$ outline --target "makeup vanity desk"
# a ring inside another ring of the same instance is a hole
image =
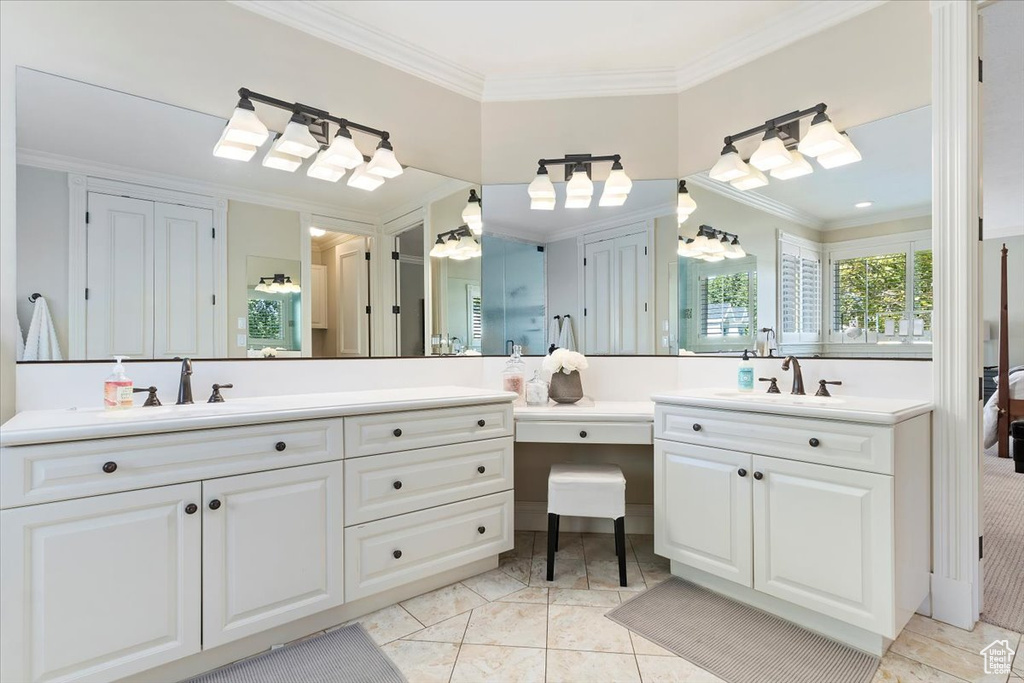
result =
[[[598,401],[585,398],[575,404],[562,404],[550,403],[546,406],[518,406],[514,407],[515,441],[521,443],[580,443],[653,445],[654,402],[648,401],[632,401],[628,402]]]

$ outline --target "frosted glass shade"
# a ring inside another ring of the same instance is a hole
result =
[[[843,145],[837,150],[820,155],[817,158],[818,163],[825,169],[830,169],[860,161],[862,157],[859,151],[853,144],[848,135],[844,133],[839,135]]]
[[[462,219],[473,233],[478,235],[482,233],[482,211],[480,202],[476,201],[469,201],[462,213]]]
[[[607,187],[602,193],[599,202],[599,206],[604,207],[615,207],[624,205],[628,196],[625,194],[609,194]]]
[[[430,257],[438,258],[447,256],[447,247],[443,238],[439,236],[432,247],[429,253]]]
[[[711,255],[722,255],[725,251],[725,247],[719,239],[714,237],[708,237],[706,246],[703,247],[703,253]]]
[[[717,181],[724,182],[729,182],[748,175],[750,171],[749,165],[743,161],[737,152],[729,152],[722,155],[709,172],[709,177]]]
[[[363,163],[364,159],[362,154],[355,144],[351,137],[345,135],[339,132],[334,138],[324,154],[324,162],[330,165],[347,170],[353,169]]]
[[[758,169],[751,166],[747,175],[737,179],[730,181],[730,184],[737,189],[743,191],[760,187],[767,185],[768,181],[764,174]]]
[[[231,160],[248,161],[254,156],[258,148],[254,145],[235,142],[227,140],[228,128],[225,127],[218,141],[215,145],[213,152],[214,156]]]
[[[707,262],[718,262],[723,261],[725,257],[720,254],[703,254],[703,260]]]
[[[825,117],[824,120],[814,123],[810,126],[806,135],[800,141],[797,148],[800,153],[806,156],[814,157],[837,150],[842,146],[842,139],[832,122]]]
[[[571,196],[566,198],[565,207],[574,209],[579,208],[588,208],[590,205],[592,197],[589,195],[583,195],[579,196]]]
[[[403,169],[396,157],[393,150],[382,141],[378,146],[366,168],[366,172],[383,178],[395,178],[403,173]]]
[[[632,188],[633,184],[631,180],[622,169],[613,169],[606,180],[604,186],[603,193],[613,195],[628,195]]]
[[[319,150],[320,146],[305,124],[299,121],[293,120],[287,124],[284,132],[277,141],[281,153],[299,157],[305,159],[311,156]]]
[[[307,176],[331,182],[338,182],[345,174],[345,170],[329,164],[325,160],[326,149],[318,154],[316,158],[307,170]]]
[[[549,198],[531,199],[531,203],[530,206],[531,210],[548,210],[546,211],[554,210],[556,205],[556,201],[554,197]]]
[[[742,258],[748,255],[747,254],[739,242],[738,239],[734,239],[733,243],[732,241],[733,258]]]
[[[704,253],[708,248],[709,240],[702,232],[695,237],[691,246],[694,252]]]
[[[385,182],[382,177],[366,172],[367,164],[363,163],[355,169],[347,181],[347,185],[359,189],[368,191],[372,191],[378,188]]]
[[[262,160],[262,166],[290,172],[297,171],[302,162],[302,158],[297,156],[285,153],[280,150],[280,137],[271,146],[267,153]]]
[[[680,226],[684,223],[690,218],[690,214],[688,214],[682,215],[677,213],[678,225],[681,225]]]
[[[566,190],[567,198],[580,197],[584,197],[588,198],[587,205],[589,205],[589,198],[593,196],[594,186],[592,181],[583,169],[579,169],[572,174],[572,176],[566,185]]]
[[[538,173],[528,187],[528,194],[532,200],[544,200],[549,199],[553,202],[555,199],[555,189],[547,173]]]
[[[792,161],[792,156],[781,139],[775,135],[765,137],[750,158],[750,164],[762,171],[766,171],[790,164]]]
[[[222,139],[229,142],[258,147],[265,143],[269,136],[269,132],[267,128],[258,117],[253,109],[241,106],[249,100],[243,100],[235,109],[226,126]],[[247,106],[252,107],[251,102]]]
[[[785,180],[794,178],[809,174],[813,172],[813,167],[801,153],[797,151],[791,151],[792,161],[791,163],[772,169],[770,175],[774,178],[781,180]]]
[[[686,191],[677,193],[677,215],[680,217],[687,216],[692,213],[697,209],[697,205],[688,191]]]

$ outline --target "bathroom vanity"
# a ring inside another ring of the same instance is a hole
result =
[[[930,461],[931,407],[926,401],[754,394],[712,390],[673,392],[655,396],[655,552],[671,560],[672,573],[879,656],[928,597],[930,564]]]
[[[0,513],[3,652],[0,656],[0,680],[43,681],[83,678],[109,680],[130,676],[345,605],[353,608],[335,615],[333,624],[495,566],[498,554],[513,547],[512,393],[440,386],[396,391],[370,391],[245,399],[223,403],[121,410],[24,411],[5,425],[0,443]]]

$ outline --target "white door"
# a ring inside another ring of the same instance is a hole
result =
[[[751,455],[732,451],[657,440],[655,444],[654,498],[655,520],[655,553],[748,587],[752,585],[751,509]]]
[[[335,284],[339,325],[337,352],[339,356],[369,356],[369,316],[366,311],[369,300],[368,284],[369,280],[369,263],[366,259],[367,247],[365,237],[348,241],[336,248],[338,280]]]
[[[103,680],[117,680],[200,651],[201,515],[185,511],[200,503],[200,483],[191,483],[0,511],[0,537],[4,550],[0,558],[0,629],[3,633],[0,657],[0,681]]]
[[[889,638],[895,638],[893,578],[894,570],[892,515],[893,511],[893,489],[891,476],[754,455],[753,470],[762,477],[753,483],[754,555],[754,588]]]
[[[326,266],[317,264],[311,264],[311,281],[310,294],[311,298],[310,319],[311,329],[327,329],[327,301],[326,278]]]
[[[343,552],[342,462],[332,462],[203,481],[203,647],[208,649],[341,604],[343,600],[344,571]]]
[[[617,353],[616,341],[614,332],[616,315],[617,298],[613,281],[614,265],[614,241],[608,240],[585,245],[584,281],[585,303],[584,317],[585,323],[585,351],[590,354],[610,354]]]
[[[86,324],[86,359],[107,359],[114,355],[124,355],[139,358],[150,358],[153,354],[153,252],[154,206],[152,202],[117,196],[88,193]]]
[[[653,351],[648,299],[650,270],[647,251],[648,233],[641,232],[585,245],[584,286],[585,326],[585,351],[596,354],[632,354],[649,353]]]
[[[211,210],[157,202],[155,206],[154,273],[154,338],[153,358],[190,357],[210,357],[214,355],[214,251],[213,216]]]

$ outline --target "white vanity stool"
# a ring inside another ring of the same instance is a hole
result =
[[[554,560],[558,544],[559,522],[561,515],[602,518],[613,519],[616,551],[619,565],[620,585],[626,587],[626,545],[624,531],[625,491],[626,481],[619,467],[608,464],[555,464],[551,467],[548,483],[548,522],[547,581],[554,581]]]

